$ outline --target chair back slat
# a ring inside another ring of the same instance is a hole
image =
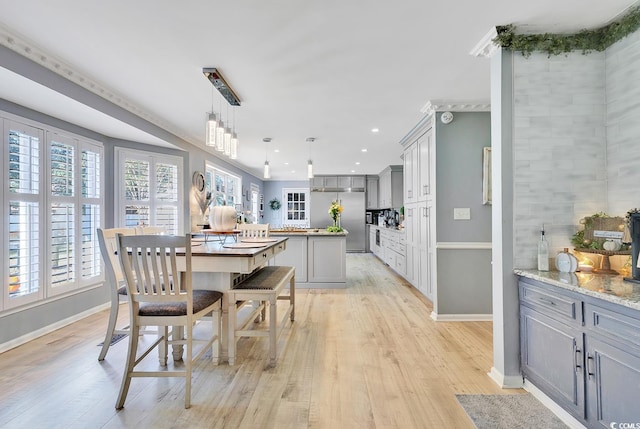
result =
[[[268,237],[270,229],[270,224],[249,224],[243,223],[238,226],[241,237],[248,237],[253,238],[264,237]]]
[[[186,301],[190,306],[191,286],[191,235],[183,236],[151,235],[137,235],[135,236],[118,236],[118,253],[123,272],[127,281],[128,291],[133,300],[137,302],[171,302]],[[179,272],[178,253],[182,253],[182,249],[184,249],[186,267],[182,269],[184,273]]]

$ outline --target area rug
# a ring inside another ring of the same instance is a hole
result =
[[[458,401],[478,429],[567,429],[566,425],[546,407],[531,395],[527,394],[483,395],[455,395]]]
[[[110,346],[113,345],[121,340],[127,336],[127,334],[114,334],[110,342]],[[97,346],[102,347],[104,343],[104,342],[102,342]]]

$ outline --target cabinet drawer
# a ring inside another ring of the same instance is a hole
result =
[[[570,322],[582,323],[582,301],[553,291],[537,287],[524,281],[520,281],[520,302],[537,310],[553,316],[559,316]]]
[[[597,306],[590,304],[585,304],[585,317],[586,327],[593,332],[618,342],[624,347],[633,346],[640,349],[640,317],[640,311],[637,317],[623,314],[619,311],[613,311]]]

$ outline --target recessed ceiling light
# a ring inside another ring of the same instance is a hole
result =
[[[367,150],[368,149],[365,148],[361,149],[361,152],[367,152]]]
[[[379,129],[377,128],[373,128],[372,127],[371,132],[375,133],[379,132]]]
[[[355,170],[351,170],[351,173],[355,173],[356,171]]]
[[[359,165],[360,165],[360,162],[357,162],[354,164]]]
[[[284,165],[289,165],[289,163],[287,162],[285,162]]]
[[[292,170],[291,173],[295,173],[295,170]]]
[[[274,149],[274,152],[279,153],[280,152],[279,149]]]

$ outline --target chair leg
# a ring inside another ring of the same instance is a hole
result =
[[[222,325],[221,315],[222,311],[221,308],[211,313],[212,323],[215,323],[217,331],[217,337],[216,341],[212,345],[212,360],[215,365],[219,365],[220,361],[222,339],[221,335],[222,331],[221,323]]]
[[[108,351],[111,342],[114,335],[115,328],[117,320],[118,313],[119,307],[119,301],[112,301],[108,324],[103,345],[100,353],[98,359],[100,361],[104,360]]]
[[[277,355],[277,297],[274,292],[270,299],[270,309],[269,332],[269,349],[270,361],[269,365],[272,367],[276,366]]]
[[[131,373],[133,372],[135,365],[137,351],[139,332],[139,326],[130,326],[129,345],[127,355],[126,365],[118,398],[116,404],[116,409],[122,409],[127,396],[131,380]]]
[[[292,276],[291,280],[290,281],[290,307],[291,305],[290,318],[291,322],[293,322],[295,318],[295,276]]]
[[[168,358],[168,326],[157,326],[157,333],[158,339],[163,338],[163,339],[158,345],[158,354],[159,364],[166,367]]]
[[[235,334],[237,322],[237,309],[236,304],[237,304],[235,295],[233,292],[229,292],[228,303],[228,360],[228,364],[232,367],[235,363],[236,347],[236,336]]]
[[[190,408],[191,390],[192,367],[193,361],[193,324],[191,323],[186,326],[186,346],[185,369],[185,409]]]

